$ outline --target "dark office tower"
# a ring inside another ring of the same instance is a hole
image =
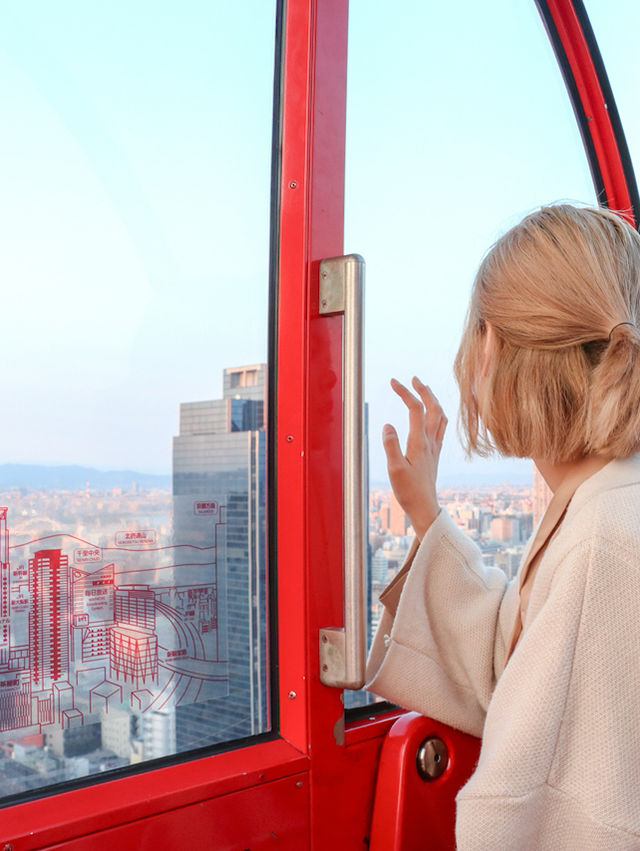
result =
[[[220,517],[225,519],[226,546],[217,548],[216,610],[215,624],[219,634],[220,660],[228,659],[228,689],[224,696],[176,707],[176,740],[178,750],[200,747],[213,742],[239,738],[264,731],[267,727],[265,557],[265,365],[224,369],[222,399],[180,404],[180,434],[173,441],[174,545],[184,545],[198,539],[199,505],[219,506]],[[209,528],[213,533],[213,517]]]
[[[67,678],[69,670],[69,591],[68,558],[59,549],[36,551],[29,561],[29,586],[31,601],[31,609],[29,615],[29,649],[33,692],[50,690],[55,682]]]

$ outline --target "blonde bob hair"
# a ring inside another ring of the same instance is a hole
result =
[[[560,204],[539,209],[503,235],[486,254],[475,279],[463,336],[454,365],[461,396],[459,424],[467,452],[487,455],[497,449],[503,455],[565,461],[596,453],[623,458],[640,451],[640,235],[617,214],[602,208],[583,208]],[[485,355],[487,322],[494,330],[491,350]]]

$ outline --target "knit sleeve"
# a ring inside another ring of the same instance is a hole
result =
[[[501,570],[483,566],[479,549],[455,524],[444,510],[425,534],[406,577],[394,616],[389,609],[385,609],[375,637],[367,668],[367,688],[380,696],[475,735],[481,735],[486,711],[496,681],[496,671],[504,662],[505,646],[515,613],[515,587],[508,588],[506,578]]]

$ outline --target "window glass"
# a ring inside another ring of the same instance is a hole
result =
[[[381,0],[352,0],[350,10],[347,135],[345,251],[362,253],[367,263],[366,322],[366,395],[369,405],[370,636],[380,617],[379,593],[401,566],[413,533],[390,491],[380,437],[383,423],[393,422],[405,440],[407,413],[388,385],[391,375],[407,384],[415,373],[432,386],[450,419],[440,466],[440,502],[483,550],[485,560],[513,573],[532,525],[532,474],[530,462],[499,458],[466,462],[456,437],[457,394],[452,371],[474,273],[484,251],[504,230],[537,205],[556,200],[595,201],[584,151],[558,66],[534,4],[495,0],[486,3],[430,4],[409,0],[391,6]],[[347,703],[360,702],[364,697],[347,695]]]
[[[0,465],[0,772],[3,797],[261,732],[268,730],[265,601],[265,419],[268,255],[275,2],[228,3],[199,0],[114,0],[110,2],[10,0],[0,8],[0,161],[4,352],[2,438]]]

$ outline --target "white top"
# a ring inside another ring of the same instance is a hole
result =
[[[459,851],[535,850],[640,849],[640,456],[611,462],[579,486],[563,520],[540,561],[533,585],[520,641],[505,668],[505,657],[518,605],[516,580],[508,584],[502,571],[482,565],[479,549],[442,511],[421,542],[399,598],[396,615],[385,608],[372,648],[367,669],[367,688],[392,701],[483,738],[479,764],[473,776],[458,794],[456,835]]]

